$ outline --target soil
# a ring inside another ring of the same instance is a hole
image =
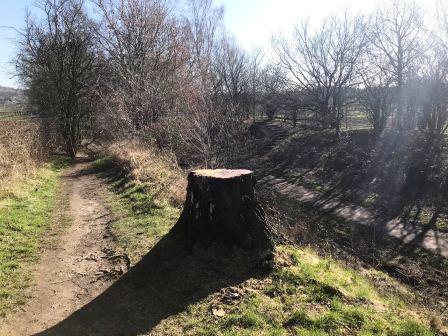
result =
[[[102,293],[122,274],[127,271],[129,264],[129,259],[119,251],[108,228],[111,218],[111,214],[105,205],[102,192],[105,187],[102,181],[94,175],[87,173],[92,163],[79,161],[62,178],[61,196],[57,208],[54,222],[43,243],[44,248],[41,254],[39,263],[30,271],[34,273],[35,285],[30,290],[30,300],[8,319],[2,330],[7,335],[31,335],[45,330],[61,321]],[[63,218],[72,218],[69,227],[64,227]]]

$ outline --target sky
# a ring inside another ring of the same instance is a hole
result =
[[[282,31],[286,32],[302,18],[311,18],[313,22],[317,22],[329,14],[347,9],[355,13],[366,13],[370,11],[378,4],[380,0],[214,0],[216,4],[222,4],[225,8],[225,23],[228,30],[246,50],[250,51],[254,48],[261,47],[265,49],[269,47],[272,34]],[[25,8],[29,8],[33,14],[37,11],[32,7],[36,0],[0,0],[0,86],[16,87],[19,85],[13,74],[13,68],[10,64],[14,57],[15,47],[13,41],[18,35],[13,29],[4,26],[20,29],[23,25],[25,13]],[[426,5],[436,0],[420,0]]]
[[[354,13],[366,13],[373,9],[378,3],[378,0],[221,0],[216,2],[225,6],[225,21],[228,31],[235,36],[239,43],[248,50],[259,47],[265,47],[269,45],[273,33],[282,32],[286,33],[298,22],[303,18],[310,18],[313,22],[317,22],[321,20],[329,14],[347,9]]]
[[[31,8],[34,3],[34,0],[0,0],[0,86],[18,87],[17,80],[13,78],[13,67],[9,65],[13,60],[16,50],[14,41],[17,37],[17,34],[15,30],[10,28],[20,29],[23,25],[25,16],[25,11],[27,7]]]

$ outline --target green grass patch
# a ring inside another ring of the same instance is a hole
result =
[[[180,214],[180,209],[172,205],[168,199],[160,199],[159,194],[159,190],[151,185],[128,180],[125,176],[120,178],[112,179],[110,186],[110,192],[106,198],[107,204],[114,216],[114,219],[111,224],[112,231],[119,245],[123,248],[133,264],[139,260],[153,246],[166,234],[175,223]],[[110,164],[107,160],[101,159],[96,162],[97,168],[110,170]]]
[[[60,172],[63,167],[62,160],[58,160],[59,163],[49,164],[38,170],[34,176],[27,178],[19,184],[9,188],[5,196],[0,201],[0,316],[5,316],[10,309],[25,302],[26,298],[25,289],[29,287],[32,281],[32,277],[27,271],[27,267],[38,259],[39,243],[44,233],[51,223],[53,210],[55,203],[58,189]]]
[[[185,311],[161,322],[155,330],[155,334],[168,334],[175,329],[186,335],[359,335],[422,336],[437,335],[437,331],[431,330],[426,313],[414,311],[392,294],[384,295],[378,292],[366,277],[355,271],[344,267],[333,260],[320,257],[311,250],[289,246],[279,246],[276,253],[275,270],[265,278],[248,280],[240,286],[245,293],[240,300],[229,302],[222,300],[221,293],[216,293],[192,305]],[[212,312],[218,308],[225,312],[224,316],[217,316]]]
[[[14,114],[0,114],[0,121],[5,120],[19,120],[27,118],[27,116],[20,115]]]
[[[368,208],[374,207],[378,200],[379,195],[376,193],[371,193],[361,202],[361,206]]]

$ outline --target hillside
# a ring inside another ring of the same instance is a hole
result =
[[[7,87],[0,86],[0,104],[12,104],[23,101],[24,94],[23,90]]]
[[[412,288],[371,267],[344,263],[329,255],[319,254],[311,247],[287,244],[276,247],[275,258],[270,268],[253,268],[242,250],[219,247],[206,250],[199,249],[185,254],[169,231],[180,215],[172,197],[177,189],[172,179],[177,174],[165,160],[159,161],[156,156],[135,149],[126,156],[121,145],[112,158],[91,163],[80,160],[64,174],[54,221],[46,221],[51,234],[46,241],[48,247],[65,245],[64,249],[43,247],[41,260],[38,266],[37,290],[31,301],[23,301],[23,309],[6,319],[4,329],[7,335],[35,333],[42,335],[168,335],[361,335],[379,334],[400,336],[421,335],[441,335],[444,331],[444,321],[413,293]],[[35,193],[33,187],[18,193],[20,202],[45,196]],[[55,290],[63,290],[69,296],[62,301],[50,295]],[[59,275],[45,276],[49,259]],[[21,218],[19,212],[30,206],[23,202],[14,218]],[[50,302],[51,309],[40,310],[41,302]],[[9,292],[10,299],[17,299],[18,292]],[[51,187],[54,193],[54,175],[51,175]],[[123,166],[128,167],[125,175],[121,170]],[[64,285],[67,275],[72,280]],[[18,273],[16,282],[24,276]],[[25,260],[20,269],[30,262]],[[14,196],[7,202],[16,202]],[[79,261],[74,264],[69,261],[74,259]]]

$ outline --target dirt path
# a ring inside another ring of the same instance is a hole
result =
[[[309,190],[305,187],[293,184],[283,179],[268,175],[261,182],[271,187],[282,196],[295,200],[301,203],[306,203],[310,204],[325,211],[329,211],[338,217],[348,222],[366,226],[374,226],[389,236],[399,239],[406,244],[418,246],[448,258],[448,234],[439,232],[430,227],[413,225],[398,218],[390,220],[384,221],[369,210],[363,207],[351,203],[345,202],[337,198],[327,199],[323,198],[321,194],[317,192]]]
[[[91,164],[83,162],[76,164],[63,178],[61,195],[53,226],[46,238],[40,260],[34,271],[36,284],[30,291],[31,297],[27,304],[11,317],[3,329],[6,335],[30,335],[45,330],[59,322],[100,294],[110,286],[115,279],[126,271],[128,267],[128,259],[118,252],[108,228],[111,216],[102,199],[102,191],[105,187],[100,179],[88,172]],[[61,229],[62,219],[68,215],[73,221],[68,227]],[[64,208],[64,202],[70,205]]]

